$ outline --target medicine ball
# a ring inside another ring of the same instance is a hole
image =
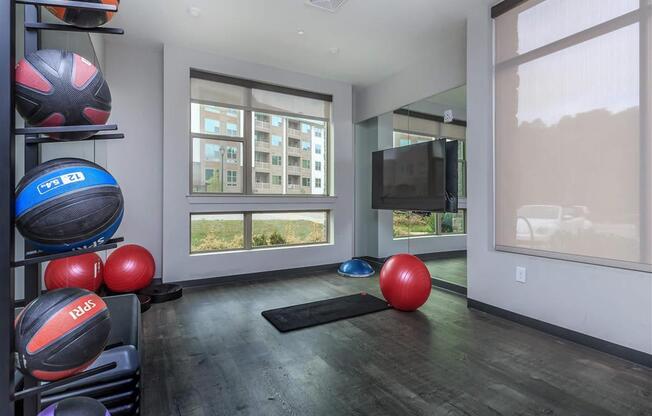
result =
[[[21,234],[38,248],[45,251],[58,252],[101,245],[115,233],[123,217],[123,198],[119,185],[110,173],[95,163],[80,159],[65,158],[52,160],[39,165],[27,173],[18,184],[15,209],[16,215],[16,225]]]
[[[104,273],[104,280],[106,285],[111,291],[119,293],[134,292],[144,288],[150,285],[153,279],[156,267],[154,258],[148,250],[138,245],[131,244],[122,246],[111,253],[106,262]]]
[[[38,416],[110,416],[110,414],[104,405],[98,401],[94,399],[86,397],[73,397],[58,402],[41,411]]]
[[[97,291],[103,283],[103,263],[100,257],[95,253],[89,253],[80,255],[51,261],[47,266],[44,273],[44,277],[45,285],[48,290],[52,290],[69,287],[75,287],[93,291]]]
[[[46,9],[61,20],[72,25],[84,28],[94,28],[105,24],[113,18],[114,12],[87,10],[72,8],[46,6]],[[120,0],[81,0],[82,2],[112,5],[118,5]]]
[[[16,350],[18,354],[19,369],[24,373],[45,381],[59,380],[82,371],[92,364],[105,348],[111,329],[111,321],[108,309],[104,301],[94,293],[83,289],[73,288],[65,288],[45,293],[30,303],[18,316],[15,323],[16,337]]]
[[[105,124],[110,116],[111,104],[111,96],[108,86],[101,73],[91,62],[72,52],[48,49],[50,50],[40,50],[29,55],[17,64],[15,73],[16,83],[16,108],[29,125],[47,127],[60,126]],[[72,133],[51,134],[52,138],[63,140],[86,139],[97,132],[78,132]]]

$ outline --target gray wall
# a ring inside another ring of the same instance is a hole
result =
[[[464,84],[466,76],[466,34],[463,27],[459,32],[452,32],[446,38],[433,40],[432,49],[423,53],[427,56],[420,62],[414,63],[404,70],[388,78],[370,86],[355,89],[355,96],[354,121],[359,122],[394,110],[442,92]]]
[[[166,45],[164,52],[163,229],[163,280],[168,281],[198,279],[341,262],[353,256],[354,204],[354,157],[352,111],[352,88],[349,84],[323,79],[266,66],[249,63]],[[191,67],[217,73],[333,95],[333,127],[334,143],[332,147],[331,180],[335,187],[335,195],[328,197],[317,197],[197,196],[189,196],[189,143],[190,117],[188,105],[190,99],[189,84],[189,71]],[[328,244],[288,248],[277,248],[205,254],[190,255],[190,213],[286,210],[303,210],[329,209],[332,213],[331,230],[332,242]]]
[[[152,253],[156,261],[157,267],[156,277],[161,277],[162,253],[163,133],[163,56],[161,48],[153,45],[139,44],[111,38],[107,40],[104,49],[106,59],[105,66],[105,75],[111,89],[113,104],[110,122],[119,124],[119,131],[125,134],[125,139],[106,142],[106,159],[107,167],[120,183],[125,201],[125,215],[117,235],[125,236],[125,242],[142,245]]]
[[[494,221],[493,211],[492,56],[492,22],[488,7],[478,5],[468,21],[468,72],[467,76],[468,102],[467,158],[468,162],[468,293],[470,298],[533,318],[641,351],[652,353],[652,274],[494,251],[493,227]],[[527,267],[527,283],[523,284],[515,282],[515,266]]]
[[[355,256],[364,256],[379,257],[378,250],[378,211],[371,208],[372,164],[372,152],[378,150],[378,118],[373,118],[355,125],[355,207],[356,211],[355,224]]]

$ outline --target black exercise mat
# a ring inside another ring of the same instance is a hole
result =
[[[377,312],[391,308],[386,301],[365,293],[361,293],[352,295],[314,302],[271,310],[263,311],[262,315],[281,332],[287,332],[295,330],[319,325],[335,321]]]

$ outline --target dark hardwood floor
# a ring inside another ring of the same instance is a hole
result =
[[[260,315],[264,310],[365,291],[380,296],[377,279],[346,279],[330,272],[294,278],[185,289],[183,299],[155,306],[143,315],[144,331],[144,386],[142,412],[143,416],[166,415],[200,416],[217,415],[613,415],[652,415],[652,370],[536,331],[483,313],[467,309],[465,298],[434,289],[427,304],[417,313],[404,313],[391,310],[293,332],[281,334]]]

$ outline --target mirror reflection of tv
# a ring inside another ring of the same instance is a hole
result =
[[[446,159],[447,143],[445,139],[431,141],[374,152],[372,156],[372,209],[378,209],[443,212],[448,211],[457,211],[457,189],[452,193],[447,191],[447,163]],[[454,169],[457,177],[457,154],[455,153],[455,167],[449,162],[448,170]],[[451,203],[451,197],[454,197],[454,207]]]

